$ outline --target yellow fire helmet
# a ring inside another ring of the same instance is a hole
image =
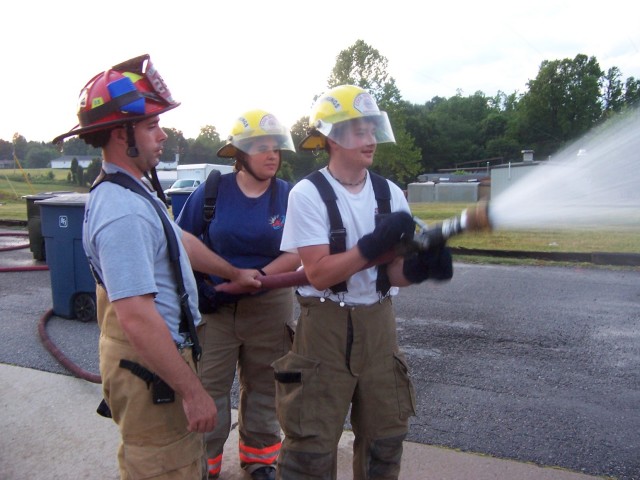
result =
[[[299,148],[303,150],[311,150],[324,149],[328,137],[345,148],[354,148],[353,135],[346,135],[343,127],[352,123],[363,124],[362,120],[373,123],[375,127],[373,132],[376,144],[391,142],[395,143],[394,135],[386,112],[379,110],[375,100],[367,91],[359,87],[351,85],[341,85],[331,89],[319,97],[312,108],[309,119],[309,126],[308,135],[301,141]]]
[[[293,141],[289,130],[283,126],[277,118],[272,114],[263,110],[256,109],[244,113],[235,121],[230,135],[227,140],[227,144],[220,148],[217,153],[217,156],[223,158],[235,158],[239,150],[248,154],[253,140],[259,137],[272,136],[277,139],[279,144],[278,150],[288,150],[295,152]]]

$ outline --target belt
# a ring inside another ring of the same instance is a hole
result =
[[[339,307],[353,309],[365,308],[369,308],[374,306],[385,302],[390,301],[390,296],[387,295],[376,302],[371,304],[359,304],[347,303],[343,301],[337,300],[332,299],[328,297],[316,297],[312,296],[306,297],[301,296],[300,294],[296,292],[296,295],[302,299],[307,299],[321,303],[328,302]]]
[[[182,352],[185,349],[193,347],[194,343],[189,339],[181,343],[175,342],[175,344],[178,350]]]

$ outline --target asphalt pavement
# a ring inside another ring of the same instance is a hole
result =
[[[51,308],[51,286],[48,270],[43,270],[44,262],[34,261],[28,248],[7,249],[25,242],[21,237],[0,236],[0,335],[7,348],[0,352],[0,427],[3,433],[0,442],[0,478],[4,480],[43,479],[117,478],[116,453],[119,441],[116,427],[112,422],[97,415],[94,411],[102,397],[99,384],[71,374],[44,346],[39,327],[46,326],[45,330],[69,361],[82,366],[82,372],[97,374],[97,349],[86,347],[97,343],[98,332],[95,324],[63,319],[54,315],[45,323]],[[573,480],[601,478],[563,469],[510,460],[408,441],[405,445],[401,479],[476,480],[502,479],[541,480]],[[237,432],[234,428],[227,443],[222,479],[248,479],[240,469],[237,454]],[[350,431],[345,430],[339,448],[339,479],[351,478],[351,450],[353,438]],[[31,333],[16,332],[28,324]],[[0,234],[17,231],[2,229]]]
[[[119,478],[116,462],[119,435],[114,423],[97,415],[95,410],[102,397],[100,385],[79,378],[11,365],[2,363],[0,367],[0,427],[3,433],[0,442],[0,476],[3,480],[44,479],[62,480],[96,478],[107,480]],[[440,479],[467,480],[583,480],[599,478],[556,468],[544,467],[415,443],[405,442],[400,479],[413,480]],[[240,468],[237,452],[238,436],[235,425],[227,442],[221,480],[249,480]],[[345,430],[339,446],[339,480],[351,478],[351,457],[353,434]]]

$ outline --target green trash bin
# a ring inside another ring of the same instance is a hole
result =
[[[45,239],[46,255],[50,273],[53,304],[53,311],[55,315],[66,318],[75,318],[83,322],[96,320],[96,298],[95,294],[96,284],[89,267],[82,243],[82,228],[84,219],[85,205],[89,194],[74,193],[56,196],[36,202],[40,209],[42,221],[42,232]]]
[[[46,256],[45,241],[42,232],[41,226],[40,207],[34,202],[50,198],[59,195],[74,193],[70,191],[59,191],[57,192],[41,192],[36,194],[23,196],[26,201],[27,211],[27,224],[30,250],[35,260],[46,260]]]

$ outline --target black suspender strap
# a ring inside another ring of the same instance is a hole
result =
[[[369,172],[378,206],[378,214],[384,214],[391,213],[391,194],[388,182],[385,178],[373,172]]]
[[[378,206],[378,214],[386,214],[391,213],[391,205],[390,203],[391,197],[389,185],[385,178],[372,172],[369,172]],[[391,285],[387,273],[387,264],[378,265],[378,273],[376,283],[376,290],[386,295],[391,287]]]
[[[316,186],[327,208],[330,225],[330,232],[329,237],[331,254],[340,253],[346,251],[346,233],[337,204],[337,197],[329,182],[323,174],[318,170],[305,177]],[[389,185],[386,179],[379,175],[369,171],[369,177],[371,180],[378,207],[378,214],[386,214],[391,212],[391,195]],[[381,292],[385,295],[389,290],[391,285],[386,272],[386,265],[379,265],[376,286],[377,291]],[[346,280],[331,287],[332,293],[338,293],[347,291]]]
[[[138,194],[147,199],[153,206],[160,217],[167,240],[170,259],[176,279],[181,311],[181,318],[179,330],[183,334],[187,333],[193,343],[192,352],[194,361],[197,362],[201,356],[201,347],[199,343],[194,321],[193,316],[188,303],[188,295],[185,290],[184,283],[179,257],[180,255],[177,238],[167,214],[153,198],[150,193],[132,178],[125,174],[119,172],[114,174],[105,174],[101,181],[108,181],[117,184]],[[92,189],[99,185],[95,184]]]
[[[326,178],[320,171],[316,171],[305,177],[315,185],[326,205],[328,213],[330,225],[329,240],[330,254],[341,253],[346,251],[346,233],[337,204],[337,197],[335,192]],[[330,287],[333,293],[347,292],[347,287],[346,280]]]

